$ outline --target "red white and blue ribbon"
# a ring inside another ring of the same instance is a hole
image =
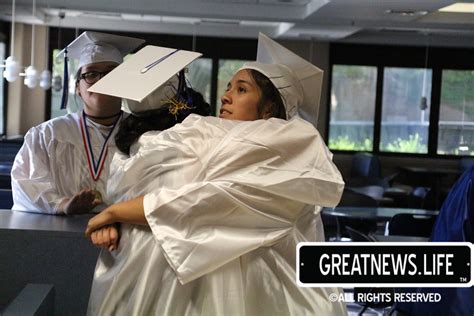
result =
[[[86,115],[83,110],[80,120],[80,126],[83,139],[84,147],[86,152],[88,163],[89,169],[93,180],[97,182],[100,177],[101,173],[104,167],[108,151],[108,142],[114,130],[121,118],[122,114],[120,115],[114,123],[112,128],[105,139],[103,144],[97,161],[95,159],[90,139],[90,135],[86,123]]]

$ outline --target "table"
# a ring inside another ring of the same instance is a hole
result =
[[[393,216],[400,213],[404,213],[416,215],[437,215],[439,211],[428,210],[424,209],[404,208],[378,207],[363,207],[341,206],[342,207],[330,208],[323,208],[322,212],[326,215],[367,220],[371,220],[382,221],[390,220]]]
[[[49,284],[54,286],[55,296],[54,307],[55,311],[54,315],[85,315],[94,271],[99,252],[98,248],[94,247],[84,234],[88,221],[94,214],[67,216],[62,216],[28,213],[0,209],[0,307],[5,306],[14,299],[27,284]]]
[[[435,168],[419,167],[403,166],[398,167],[401,171],[423,175],[430,176],[441,176],[452,175],[456,175],[460,173],[460,170],[452,168]]]
[[[391,235],[385,236],[386,235],[375,234],[374,237],[378,242],[428,242],[429,238],[427,237],[409,236]]]
[[[390,219],[397,214],[404,213],[416,215],[437,215],[439,211],[427,210],[423,209],[405,208],[379,207],[363,207],[341,206],[334,208],[322,208],[322,214],[328,216],[334,216],[336,219],[336,239],[340,239],[342,235],[341,233],[344,225],[341,221],[343,219],[347,219],[351,221],[357,220],[366,222],[370,224],[368,229],[365,227],[360,228],[356,226],[356,229],[360,230],[364,233],[368,233],[367,230],[373,231],[371,222],[377,226],[376,231],[383,231]]]
[[[454,176],[458,176],[461,172],[460,170],[451,168],[435,168],[402,166],[398,168],[402,171],[402,172],[414,177],[418,180],[419,179],[423,179],[433,191],[435,198],[435,208],[439,209],[441,205],[441,178],[451,175]]]
[[[36,231],[40,234],[42,233],[55,234],[59,236],[74,237],[81,237],[85,238],[85,231],[89,219],[96,214],[89,214],[68,216],[52,215],[6,210],[0,210],[0,230],[21,230]]]

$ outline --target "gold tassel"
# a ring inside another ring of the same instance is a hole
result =
[[[179,112],[179,111],[183,110],[187,110],[192,109],[184,102],[179,100],[175,97],[168,99],[167,103],[169,103],[169,113],[175,116],[176,119]]]

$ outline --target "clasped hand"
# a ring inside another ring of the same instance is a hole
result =
[[[119,236],[119,227],[118,223],[115,223],[113,219],[109,208],[106,209],[89,220],[86,231],[86,236],[91,239],[91,241],[95,246],[107,249],[110,251],[116,250],[118,246]]]
[[[148,223],[145,217],[143,203],[144,199],[143,195],[139,197],[126,201],[111,205],[101,212],[89,220],[86,232],[86,236],[91,239],[94,244],[101,247],[106,247],[110,249],[110,245],[115,245],[112,249],[116,249],[118,241],[118,235],[117,226],[112,225],[118,223],[125,223],[148,226]],[[116,228],[108,228],[112,226]]]

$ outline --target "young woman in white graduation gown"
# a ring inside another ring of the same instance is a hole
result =
[[[80,61],[76,77],[76,93],[84,103],[83,111],[69,114],[50,120],[30,129],[24,137],[24,143],[16,157],[12,169],[12,189],[14,204],[12,210],[57,214],[65,214],[86,213],[102,202],[101,196],[106,193],[109,165],[115,152],[114,136],[123,117],[120,98],[88,92],[87,89],[123,61],[122,57],[144,42],[138,39],[96,32],[84,32],[66,48],[68,58],[75,58]],[[66,78],[63,94],[63,107],[66,106],[69,87]]]
[[[232,78],[222,99],[220,118],[191,115],[180,124],[164,131],[146,132],[130,149],[130,156],[115,154],[108,190],[111,201],[118,202],[90,220],[86,233],[96,245],[115,250],[102,252],[96,267],[88,311],[90,315],[346,315],[345,303],[329,301],[329,294],[340,292],[335,288],[302,288],[297,285],[295,269],[297,242],[324,240],[319,212],[321,206],[335,206],[339,201],[344,184],[330,153],[313,125],[295,116],[296,112],[287,111],[301,104],[289,104],[287,100],[303,100],[295,95],[302,90],[287,88],[277,90],[275,83],[259,73],[258,69],[280,71],[281,66],[252,63],[241,70]],[[120,223],[120,239],[117,246],[117,231],[113,223]]]

